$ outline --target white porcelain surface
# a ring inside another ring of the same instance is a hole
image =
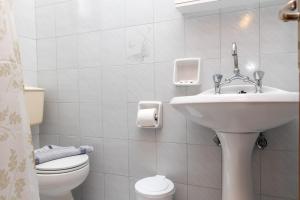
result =
[[[195,122],[218,131],[227,132],[261,132],[284,124],[296,118],[298,114],[297,106],[299,101],[299,94],[294,92],[289,92],[265,86],[263,89],[264,92],[260,94],[256,94],[253,86],[245,85],[238,85],[234,86],[222,87],[222,94],[218,95],[214,95],[214,89],[209,90],[194,96],[180,97],[176,97],[171,100],[171,105]],[[247,92],[247,94],[237,94],[239,90],[243,90]]]
[[[232,85],[223,87],[220,94],[215,94],[214,88],[194,96],[178,97],[173,98],[170,104],[190,119],[199,124],[213,129],[216,131],[222,147],[222,200],[252,200],[256,198],[253,185],[252,164],[252,154],[254,145],[260,132],[282,125],[294,119],[298,116],[298,111],[299,93],[293,92],[289,92],[274,88],[263,86],[263,93],[255,93],[255,88],[250,85]],[[212,173],[212,169],[218,165],[215,163],[211,166],[205,166],[206,163],[212,164],[217,159],[212,159],[212,161],[204,162],[198,162],[199,167],[197,168],[202,175],[200,179],[194,179],[198,176],[189,174],[189,181],[193,184],[209,184],[210,187],[218,187],[217,180],[213,181],[212,176],[218,174],[215,171],[206,181],[204,173],[208,170]],[[191,162],[189,166],[196,168],[195,163]],[[289,179],[285,179],[289,185],[293,180]],[[246,94],[238,94],[242,90],[246,91]],[[195,172],[198,170],[192,169],[188,170]],[[205,156],[206,159],[212,156],[210,155]],[[200,155],[206,151],[200,151]],[[192,156],[193,152],[188,155]],[[192,152],[192,148],[188,149]],[[191,158],[188,160],[196,160]]]
[[[72,190],[80,185],[81,185],[88,175],[89,171],[89,165],[86,166],[78,170],[70,172],[58,174],[50,174],[52,175],[46,174],[37,174],[38,181],[39,183],[39,187],[41,198],[41,200],[73,200],[72,193],[71,195],[71,190]],[[59,183],[59,187],[57,187],[58,185]]]

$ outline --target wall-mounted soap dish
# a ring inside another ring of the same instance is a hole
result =
[[[201,63],[201,59],[199,58],[184,58],[182,59],[176,59],[174,62],[173,82],[176,86],[187,86],[200,85],[200,77]]]

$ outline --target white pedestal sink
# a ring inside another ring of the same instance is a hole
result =
[[[263,87],[263,93],[255,93],[254,87],[249,85],[235,85],[222,88],[222,94],[215,94],[214,89],[209,90],[194,96],[175,97],[171,100],[170,104],[189,119],[203,126],[209,127],[216,131],[221,143],[222,149],[222,177],[222,200],[255,200],[254,194],[251,165],[253,148],[260,132],[282,125],[294,119],[298,116],[298,111],[299,93],[293,92],[289,92],[269,87]],[[239,94],[239,91],[244,91],[246,94]]]

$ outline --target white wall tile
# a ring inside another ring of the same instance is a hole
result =
[[[80,102],[97,102],[100,100],[101,94],[101,70],[98,68],[84,68],[78,70],[79,77],[78,81],[79,87],[79,98]]]
[[[106,68],[102,70],[102,111],[103,121],[103,125],[104,137],[111,138],[124,138],[122,139],[128,138],[127,123],[127,94],[126,79],[126,75],[124,69],[117,67],[113,67],[111,68]]]
[[[14,9],[16,29],[19,36],[23,36],[33,39],[37,38],[36,37],[35,16],[35,8],[34,3],[36,3],[32,0],[26,1],[21,0],[17,0],[14,4],[15,5]]]
[[[58,83],[58,99],[59,101],[68,102],[78,102],[79,91],[78,88],[78,71],[76,70],[71,69],[67,69],[65,70],[59,70],[57,71]]]
[[[154,2],[154,12],[155,20],[156,22],[161,21],[175,19],[182,18],[182,14],[176,9],[174,4],[174,0],[153,0]]]
[[[129,181],[128,177],[105,174],[105,200],[129,200]]]
[[[297,23],[293,22],[286,23],[278,19],[278,13],[281,8],[283,4],[282,5],[263,8],[261,10],[261,21],[260,25],[261,35],[261,53],[268,53],[297,52]]]
[[[101,46],[101,61],[102,65],[107,66],[118,65],[122,65],[126,63],[125,59],[126,55],[125,48],[125,29],[113,29],[115,30],[111,30],[103,31],[101,34],[101,43],[100,48]]]
[[[78,32],[87,32],[91,31],[100,30],[102,26],[101,13],[100,8],[101,10],[101,1],[99,0],[77,0],[77,6],[78,26]]]
[[[297,167],[298,157],[296,152],[280,151],[264,151],[262,154],[262,168],[261,181],[262,187],[261,185],[262,194],[281,197],[286,198],[297,199],[297,191],[298,179],[296,175],[297,173]]]
[[[139,65],[135,65],[127,66],[126,72],[127,74],[127,86],[128,92],[127,96],[128,98],[128,102],[137,102],[143,100],[150,100],[154,98],[154,68],[153,64],[141,64]]]
[[[285,198],[275,197],[267,196],[263,196],[262,195],[261,200],[289,200]]]
[[[38,70],[51,69],[56,69],[56,44],[55,39],[51,38],[52,39],[43,39],[37,40],[37,54]]]
[[[185,46],[186,56],[193,57],[201,57],[202,59],[211,58],[219,58],[220,56],[220,19],[219,15],[214,15],[210,16],[206,16],[202,17],[190,18],[186,19],[185,26]]]
[[[162,101],[169,102],[171,98],[172,98],[176,96],[184,96],[185,94],[185,88],[181,87],[176,87],[173,83],[173,76],[172,78],[173,70],[174,66],[172,62],[163,62],[161,63],[155,63],[155,99]]]
[[[207,60],[202,60],[201,65],[200,78],[201,83],[201,87],[202,91],[204,91],[206,90],[214,87],[213,76],[215,74],[221,73],[220,60],[218,59],[209,59]]]
[[[221,188],[222,173],[221,162],[222,162],[221,155],[221,148],[217,147],[209,146],[193,145],[188,145],[188,178],[189,184],[201,186],[206,187],[217,188]]]
[[[171,180],[176,182],[179,183],[187,184],[187,146],[186,144],[164,143],[158,143],[157,146],[157,168],[158,174],[160,174],[164,175]]]
[[[40,7],[36,8],[36,32],[37,38],[41,38],[54,37],[55,35],[55,12],[54,6],[47,6],[43,7]]]
[[[104,171],[104,142],[102,138],[90,138],[84,137],[83,139],[82,137],[81,144],[84,145],[90,145],[94,147],[94,151],[90,154],[89,153],[90,159],[90,166],[91,172],[95,172],[100,173]]]
[[[72,34],[76,33],[77,29],[77,16],[76,18],[77,5],[75,0],[71,0],[69,1],[68,1],[58,4],[55,5],[55,17],[56,31],[56,35],[59,36]]]
[[[220,200],[222,199],[221,194],[221,190],[218,190],[209,188],[205,188],[194,186],[188,186],[188,192],[189,200],[197,200],[201,199],[212,200]]]
[[[25,38],[23,37],[19,39],[20,50],[21,56],[21,61],[24,69],[35,71],[37,71],[37,57],[36,44],[36,40]]]
[[[80,134],[81,136],[94,137],[103,137],[102,124],[100,109],[97,107],[99,106],[97,102],[83,103],[81,101],[80,106]]]
[[[58,69],[67,68],[73,68],[77,67],[77,43],[76,36],[73,35],[71,36],[57,37],[57,41],[56,39],[57,45],[57,67]]]
[[[174,21],[169,21],[157,23],[156,22],[154,30],[155,44],[155,61],[159,62],[162,61],[170,61],[176,58],[182,57],[184,54],[184,21],[182,20],[172,20]]]
[[[262,55],[261,60],[262,69],[265,73],[264,80],[264,84],[272,87],[276,87],[284,90],[293,91],[298,91],[299,89],[299,80],[297,63],[298,61],[297,54],[265,54],[267,55]]]
[[[89,175],[83,184],[82,189],[82,193],[84,197],[85,200],[104,200],[104,189],[105,175],[100,173],[96,173],[90,172]]]
[[[207,128],[195,123],[196,122],[187,121],[187,133],[188,143],[190,144],[194,144],[209,145],[214,146],[216,145],[213,140],[216,134],[215,131],[211,130],[212,129]]]
[[[100,33],[98,32],[89,32],[91,33],[87,33],[78,35],[77,40],[78,38],[77,44],[78,42],[78,54],[77,52],[78,60],[78,65],[79,67],[98,66],[100,65],[100,47],[99,49],[100,41]]]
[[[130,141],[129,146],[129,175],[133,177],[142,178],[156,175],[156,144],[154,143],[138,141]]]
[[[122,175],[128,175],[129,173],[129,156],[128,149],[129,145],[128,144],[128,140],[105,139],[104,139],[104,169],[106,173],[110,173]]]
[[[77,136],[62,136],[62,134],[59,138],[59,145],[62,146],[72,146],[79,147],[80,145],[80,138]]]
[[[47,135],[41,135],[39,136],[40,142],[40,147],[42,147],[50,144],[53,145],[59,145],[59,136],[57,135],[51,135],[45,134]]]
[[[123,0],[102,0],[102,4],[100,12],[101,14],[102,23],[102,28],[105,29],[119,28],[124,26],[125,22],[125,1]]]
[[[289,123],[266,131],[264,134],[267,138],[268,140],[268,149],[271,150],[286,150],[295,151],[298,149],[299,139],[298,141],[299,125],[299,120],[297,119]]]
[[[59,120],[58,124],[59,129],[59,133],[62,135],[73,136],[78,136],[80,131],[79,130],[79,107],[78,103],[59,103],[58,105],[59,115],[58,120]]]
[[[175,187],[176,189],[174,197],[174,200],[187,200],[188,198],[188,186],[184,184],[175,183]]]
[[[135,26],[133,27],[128,27],[126,31],[126,55],[127,63],[132,64],[138,63],[153,62],[154,56],[154,35],[153,24],[148,24],[146,25]]]
[[[37,75],[36,71],[26,70],[23,71],[24,84],[27,86],[37,86]]]
[[[162,128],[157,130],[157,140],[160,141],[167,142],[186,143],[187,139],[186,122],[186,120],[184,116],[173,108],[170,104],[163,104],[163,126]]]
[[[58,134],[59,132],[59,117],[58,108],[58,104],[54,102],[45,102],[44,107],[44,112],[43,121],[41,125],[40,126],[40,133],[43,134]]]
[[[53,102],[57,100],[58,96],[57,76],[56,70],[44,70],[42,71],[38,71],[37,76],[38,74],[38,86],[43,88],[44,90],[45,88],[45,101],[48,101]]]
[[[126,25],[128,26],[140,24],[152,23],[154,18],[153,5],[153,0],[127,0],[126,3]]]
[[[59,3],[67,1],[71,1],[69,0],[35,0],[36,7],[40,7],[50,5]]]
[[[259,53],[259,10],[255,9],[253,10],[249,10],[237,12],[229,13],[223,13],[221,16],[221,47],[222,52],[221,53],[222,57],[231,57],[232,42],[236,42],[238,47],[238,52],[240,56],[247,56]]]

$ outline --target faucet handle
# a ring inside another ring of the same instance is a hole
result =
[[[222,80],[223,76],[222,74],[214,74],[213,76],[213,80],[215,84],[220,84]]]
[[[262,80],[264,76],[264,72],[262,71],[255,71],[253,74],[254,80],[257,81]]]

